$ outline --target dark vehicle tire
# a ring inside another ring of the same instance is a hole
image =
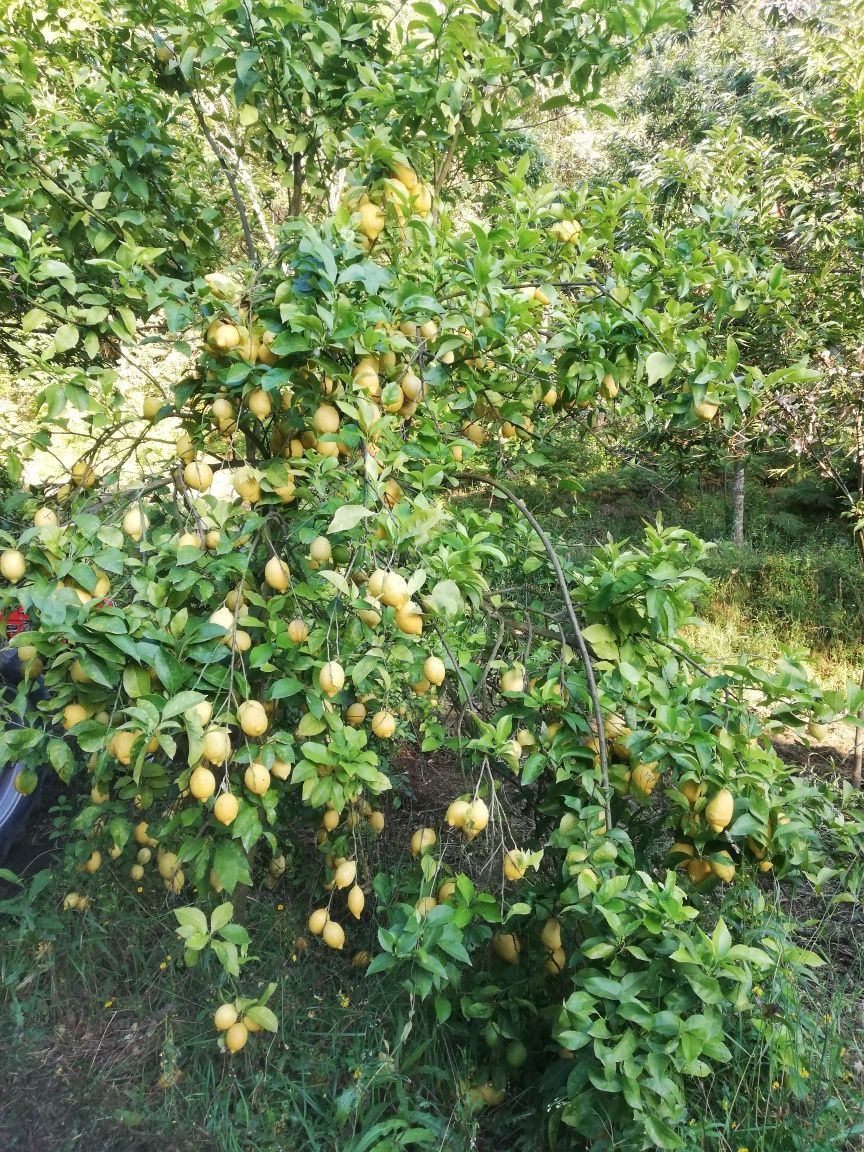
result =
[[[25,835],[29,819],[39,806],[45,769],[39,769],[39,785],[30,795],[22,795],[15,788],[14,781],[23,765],[15,764],[0,770],[0,866],[4,862],[10,851]],[[5,648],[0,651],[0,695],[12,694],[24,675],[16,649]],[[31,694],[33,701],[44,699],[47,695],[41,682],[37,682]]]

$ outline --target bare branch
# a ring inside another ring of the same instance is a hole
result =
[[[607,829],[612,827],[608,765],[608,758],[602,708],[589,652],[580,628],[559,557],[549,538],[527,505],[503,484],[490,477],[473,473],[456,473],[455,479],[489,486],[497,490],[517,508],[528,521],[543,545],[551,564],[564,601],[569,621],[585,672],[588,689],[592,702],[594,717],[596,722]]]

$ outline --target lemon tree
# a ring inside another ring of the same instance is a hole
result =
[[[658,524],[637,544],[605,544],[576,566],[565,533],[553,539],[510,485],[555,465],[555,437],[590,435],[600,414],[665,412],[682,426],[710,419],[698,406],[758,390],[761,373],[708,346],[709,313],[669,298],[675,269],[653,261],[628,212],[636,191],[532,187],[527,156],[511,170],[497,162],[495,139],[527,113],[587,101],[640,37],[680,17],[677,7],[637,0],[625,5],[330,5],[320,10],[276,3],[82,7],[75,20],[13,6],[2,25],[10,71],[3,92],[18,130],[1,138],[18,182],[3,199],[9,353],[37,391],[38,424],[7,435],[12,531],[2,532],[0,605],[21,604],[33,628],[16,642],[27,678],[9,709],[21,722],[0,735],[2,761],[85,781],[85,800],[70,826],[70,851],[86,882],[99,871],[174,905],[187,962],[221,965],[238,991],[208,1010],[227,1053],[279,1023],[265,1001],[241,995],[251,944],[242,918],[243,891],[309,873],[308,931],[317,943],[411,989],[458,1036],[487,1044],[482,1083],[464,1086],[470,1108],[502,1100],[509,1077],[547,1071],[564,1092],[563,1121],[600,1146],[604,1116],[628,1137],[676,1148],[688,1113],[687,1082],[729,1058],[723,1017],[747,1006],[755,974],[777,962],[770,949],[735,940],[708,897],[742,877],[807,873],[828,884],[830,836],[842,840],[850,871],[858,862],[837,808],[791,777],[770,746],[770,730],[859,707],[859,699],[826,699],[801,666],[707,668],[681,635],[705,582],[698,539]],[[410,740],[459,764],[463,785],[404,845],[410,864],[372,872],[375,839],[388,827],[393,749]],[[59,41],[90,86],[66,91],[62,72],[32,77]],[[45,175],[41,145],[94,101],[66,148]],[[151,128],[112,163],[126,100]],[[204,208],[194,192],[207,149],[221,192]],[[49,455],[63,464],[35,494],[21,480]],[[481,219],[475,183],[491,180],[504,211]],[[51,695],[34,720],[26,685],[41,674]],[[378,922],[378,951],[357,946],[357,923]],[[144,367],[145,393],[131,393],[122,363]],[[675,371],[692,382],[675,394],[656,387]],[[67,896],[68,911],[87,912],[87,892]]]

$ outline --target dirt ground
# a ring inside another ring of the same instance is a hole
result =
[[[855,728],[847,723],[829,724],[825,740],[818,743],[811,741],[806,743],[790,732],[785,738],[778,738],[773,741],[775,750],[785,763],[798,769],[805,775],[812,775],[824,779],[843,777],[851,781],[853,777]]]

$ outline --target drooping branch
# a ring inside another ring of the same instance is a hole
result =
[[[608,765],[608,758],[602,709],[590,655],[578,621],[559,557],[548,536],[526,504],[501,482],[491,477],[473,473],[461,472],[455,474],[455,479],[488,486],[498,491],[517,508],[529,523],[541,542],[548,556],[563,598],[569,622],[584,668],[596,726],[607,829],[612,827]]]
[[[292,157],[292,175],[293,181],[290,202],[290,213],[292,217],[297,217],[301,214],[303,201],[303,190],[305,177],[304,154],[296,151]]]
[[[254,266],[258,263],[257,253],[247,212],[235,177],[207,123],[194,92],[187,87],[187,93],[197,121],[202,132],[216,158],[229,186],[241,224],[248,258]]]
[[[231,141],[220,142],[236,165],[238,172],[245,186],[261,231],[271,252],[277,248],[277,242],[266,217],[259,193],[248,166]],[[222,95],[220,102],[226,121],[230,118],[230,110],[227,99]]]

